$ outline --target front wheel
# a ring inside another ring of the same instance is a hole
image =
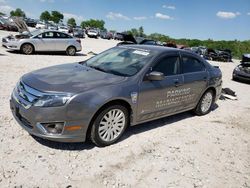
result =
[[[34,49],[32,45],[30,44],[23,44],[21,47],[21,52],[27,55],[29,55],[33,53],[34,51]]]
[[[98,146],[102,147],[110,145],[114,143],[121,137],[125,130],[128,124],[128,117],[129,119],[128,110],[123,106],[119,105],[115,105],[107,108],[100,112],[96,119],[94,121],[91,131],[91,138],[92,142],[96,144]]]
[[[214,102],[215,97],[214,96],[214,92],[211,90],[209,90],[205,92],[201,98],[197,106],[194,111],[196,114],[201,116],[202,115],[208,114],[211,110],[212,106]]]

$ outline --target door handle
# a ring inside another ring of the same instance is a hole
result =
[[[174,79],[174,83],[176,87],[180,86],[180,84],[179,79]]]
[[[203,80],[206,81],[207,81],[207,76],[203,77]]]

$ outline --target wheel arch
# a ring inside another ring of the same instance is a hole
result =
[[[130,104],[126,100],[122,99],[116,99],[109,101],[102,105],[95,113],[91,119],[91,120],[88,127],[86,137],[89,141],[91,131],[93,124],[94,121],[97,117],[100,112],[106,108],[114,105],[119,105],[123,106],[128,110],[129,116],[130,117],[129,120],[128,126],[130,125],[132,112],[132,108]]]
[[[32,46],[33,48],[33,52],[35,52],[36,48],[35,50],[35,45],[33,43],[29,42],[25,42],[21,44],[20,49],[21,50],[23,46],[23,45],[28,44]]]

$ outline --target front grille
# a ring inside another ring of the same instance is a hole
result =
[[[14,96],[15,100],[25,108],[28,109],[36,100],[37,102],[39,95],[40,97],[40,92],[28,86],[22,82],[19,82],[16,87],[14,91],[13,98]]]

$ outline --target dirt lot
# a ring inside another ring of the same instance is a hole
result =
[[[33,70],[53,65],[72,62],[81,61],[91,56],[86,54],[90,51],[98,53],[115,45],[116,41],[111,41],[99,39],[82,39],[83,51],[73,58],[63,55],[36,54],[28,56],[16,53],[10,53],[0,46],[0,158],[0,187],[120,187],[228,187],[250,187],[250,102],[249,98],[250,86],[246,84],[231,81],[231,73],[237,63],[225,63],[211,62],[215,65],[219,65],[223,73],[223,87],[229,87],[238,93],[238,101],[225,100],[219,100],[214,110],[206,116],[198,117],[189,112],[184,113],[137,126],[128,129],[120,142],[105,148],[99,148],[90,143],[64,144],[35,139],[22,129],[12,117],[9,107],[9,100],[11,92],[19,78],[24,74]],[[0,31],[0,36],[5,36],[7,32]]]

